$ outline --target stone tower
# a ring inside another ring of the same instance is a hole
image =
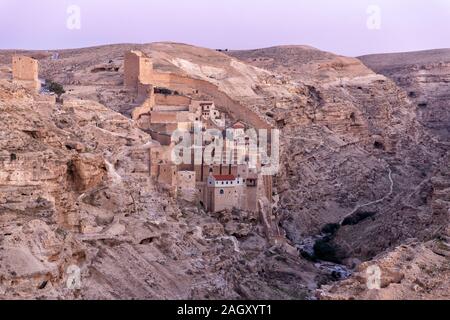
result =
[[[145,56],[142,52],[138,51],[129,51],[125,53],[124,64],[124,85],[128,88],[137,90],[139,83],[145,84],[149,84],[149,80],[150,80],[153,69],[153,64],[149,58]]]
[[[24,86],[28,88],[37,92],[39,91],[41,86],[40,82],[38,78],[39,70],[39,65],[37,60],[29,57],[23,56],[13,56],[12,61],[12,67],[13,81],[19,83]]]

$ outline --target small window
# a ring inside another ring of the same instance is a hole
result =
[[[220,191],[221,196],[222,195],[224,194],[224,190],[222,188]]]

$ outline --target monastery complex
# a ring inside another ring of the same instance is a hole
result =
[[[148,132],[159,145],[151,149],[150,164],[150,171],[155,180],[175,195],[187,201],[198,201],[207,211],[216,212],[233,208],[254,212],[258,212],[258,200],[272,198],[272,177],[261,175],[261,160],[256,148],[251,148],[250,137],[245,136],[245,131],[254,128],[243,120],[232,122],[227,111],[232,106],[222,105],[220,111],[215,101],[200,101],[190,98],[188,94],[197,93],[204,88],[197,85],[199,81],[171,74],[159,73],[155,71],[151,60],[138,50],[125,53],[124,76],[124,85],[136,93],[136,106],[132,114],[133,118],[144,131]],[[195,141],[195,132],[205,132],[212,129],[224,136],[231,134],[233,143],[224,143],[221,147],[213,148],[215,137],[204,135],[200,145],[193,146],[190,155],[178,155],[189,160],[174,164],[173,155],[176,144],[172,136],[176,130],[190,134],[190,141]],[[212,164],[205,160],[206,149],[212,150],[215,160]],[[155,88],[165,88],[165,92],[161,93]],[[206,86],[206,92],[211,90]],[[252,164],[251,159],[255,160]]]
[[[272,196],[272,177],[261,173],[262,163],[257,141],[246,134],[249,130],[267,129],[268,125],[247,109],[231,99],[209,82],[176,74],[158,72],[154,70],[152,60],[140,51],[129,51],[124,54],[124,73],[123,84],[133,97],[132,119],[138,124],[139,128],[151,135],[153,142],[149,152],[149,173],[155,182],[177,199],[198,204],[210,213],[236,209],[257,213],[264,207],[270,211]],[[37,60],[23,56],[14,56],[12,66],[13,80],[34,92],[39,92],[41,84],[38,78],[39,73]],[[212,98],[208,100],[195,100],[192,96],[207,96]],[[191,141],[185,149],[180,148],[180,143],[185,143]]]

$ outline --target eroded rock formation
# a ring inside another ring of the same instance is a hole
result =
[[[356,59],[337,56],[308,47],[279,47],[252,51],[223,53],[184,45],[159,43],[148,45],[120,45],[60,51],[57,60],[52,59],[53,52],[31,53],[40,61],[42,78],[61,83],[66,91],[59,104],[35,95],[9,80],[0,80],[1,143],[0,164],[0,255],[5,262],[0,267],[0,291],[5,298],[238,298],[287,299],[318,298],[335,299],[366,298],[445,298],[448,267],[449,168],[446,107],[439,111],[440,117],[430,120],[440,103],[433,100],[445,101],[446,78],[432,75],[445,72],[446,60],[433,60],[426,77],[432,84],[405,83],[410,69],[401,69],[401,78],[373,67],[377,74]],[[148,173],[148,150],[151,139],[129,118],[135,104],[133,93],[123,87],[123,57],[126,50],[141,50],[151,57],[156,70],[194,79],[192,86],[210,83],[190,92],[191,98],[216,101],[217,105],[233,110],[236,117],[245,117],[247,109],[254,122],[281,129],[281,170],[274,179],[272,225],[238,210],[207,215],[201,208],[178,203],[154,183]],[[311,237],[318,237],[326,247],[336,249],[335,258],[356,274],[347,281],[330,284],[333,275],[321,261],[310,262],[298,252]],[[381,291],[368,291],[364,278],[367,267],[376,263],[384,273]],[[70,289],[67,285],[71,265],[80,269],[81,288]],[[13,52],[0,53],[1,77],[7,79],[10,75],[9,65]],[[424,96],[433,110],[424,113],[419,104]],[[404,270],[410,264],[414,273]]]

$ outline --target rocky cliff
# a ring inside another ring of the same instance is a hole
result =
[[[418,193],[427,192],[427,186],[436,169],[446,164],[447,145],[439,142],[417,120],[416,109],[405,91],[398,87],[391,79],[373,72],[356,59],[331,55],[308,47],[278,47],[246,52],[234,52],[230,54],[255,65],[269,68],[282,74],[302,88],[299,101],[286,101],[287,106],[276,105],[271,111],[282,125],[284,142],[289,149],[283,162],[285,170],[279,177],[280,208],[286,218],[286,228],[294,239],[318,230],[327,223],[338,223],[359,213],[362,218],[365,212],[370,218],[347,224],[338,232],[342,235],[348,234],[349,240],[361,232],[361,238],[347,244],[347,250],[364,258],[369,258],[381,250],[421,231],[424,221],[418,217],[429,221],[434,219],[429,204],[422,193],[422,201],[414,199]],[[377,237],[379,231],[372,227],[376,223],[385,224],[390,220],[390,228],[397,230],[391,238],[385,232],[382,240],[360,241],[372,234]],[[399,225],[410,223],[416,226],[405,228]],[[396,215],[400,216],[397,222],[391,221]],[[364,225],[371,226],[368,231]]]
[[[416,280],[448,279],[448,261],[445,251],[448,239],[448,170],[449,166],[446,112],[432,121],[422,113],[417,98],[429,97],[427,104],[436,109],[432,99],[445,100],[446,78],[410,89],[392,76],[354,58],[343,57],[308,47],[283,47],[223,53],[181,44],[159,43],[147,45],[120,45],[58,51],[57,60],[53,52],[24,52],[41,60],[42,77],[64,84],[63,104],[44,103],[4,79],[1,83],[2,141],[1,187],[2,259],[0,290],[8,297],[147,298],[343,298],[392,297],[387,293],[376,295],[368,292],[360,275],[370,263],[377,263],[396,276],[383,288],[402,287],[391,296],[406,298],[418,297],[410,285]],[[211,83],[237,103],[232,107],[252,109],[269,124],[281,130],[281,169],[274,181],[274,218],[283,237],[278,241],[267,241],[260,222],[242,212],[230,212],[216,216],[207,215],[199,208],[176,202],[159,190],[148,177],[146,151],[151,144],[149,137],[128,118],[133,99],[122,85],[122,55],[128,49],[139,49],[151,56],[157,70],[185,75]],[[317,288],[337,278],[334,271],[342,264],[356,276],[315,293]],[[66,284],[68,267],[80,266],[82,283],[80,290],[69,290]],[[427,257],[438,266],[429,278],[421,279],[420,262]],[[445,286],[423,285],[428,297],[443,297]],[[7,78],[11,51],[0,53],[2,77]],[[402,276],[408,260],[417,262],[417,273]],[[445,71],[434,61],[428,75]],[[331,272],[325,261],[333,261]]]
[[[450,49],[441,49],[439,50],[433,50],[407,53],[385,54],[364,56],[359,58],[363,63],[373,70],[390,78],[400,87],[407,92],[408,96],[417,115],[418,120],[424,127],[428,131],[442,142],[448,142],[450,137],[449,127],[450,119],[450,103],[448,86],[450,82]]]
[[[4,80],[0,80],[1,143],[2,147],[0,178],[1,245],[0,290],[2,298],[11,299],[25,298],[128,299],[180,299],[221,298],[304,299],[313,287],[313,269],[299,257],[295,248],[285,242],[274,243],[267,240],[263,228],[254,216],[239,212],[226,212],[216,216],[207,215],[201,208],[185,203],[178,203],[157,187],[149,177],[148,149],[153,143],[148,135],[138,129],[132,120],[99,103],[103,99],[94,93],[108,87],[113,94],[120,93],[123,88],[104,83],[97,87],[85,83],[69,88],[67,78],[51,78],[65,83],[64,103],[57,103],[48,97],[32,95],[7,79],[8,71]],[[52,61],[40,61],[44,69],[57,70]],[[102,76],[108,79],[107,73],[114,71],[106,70]]]

